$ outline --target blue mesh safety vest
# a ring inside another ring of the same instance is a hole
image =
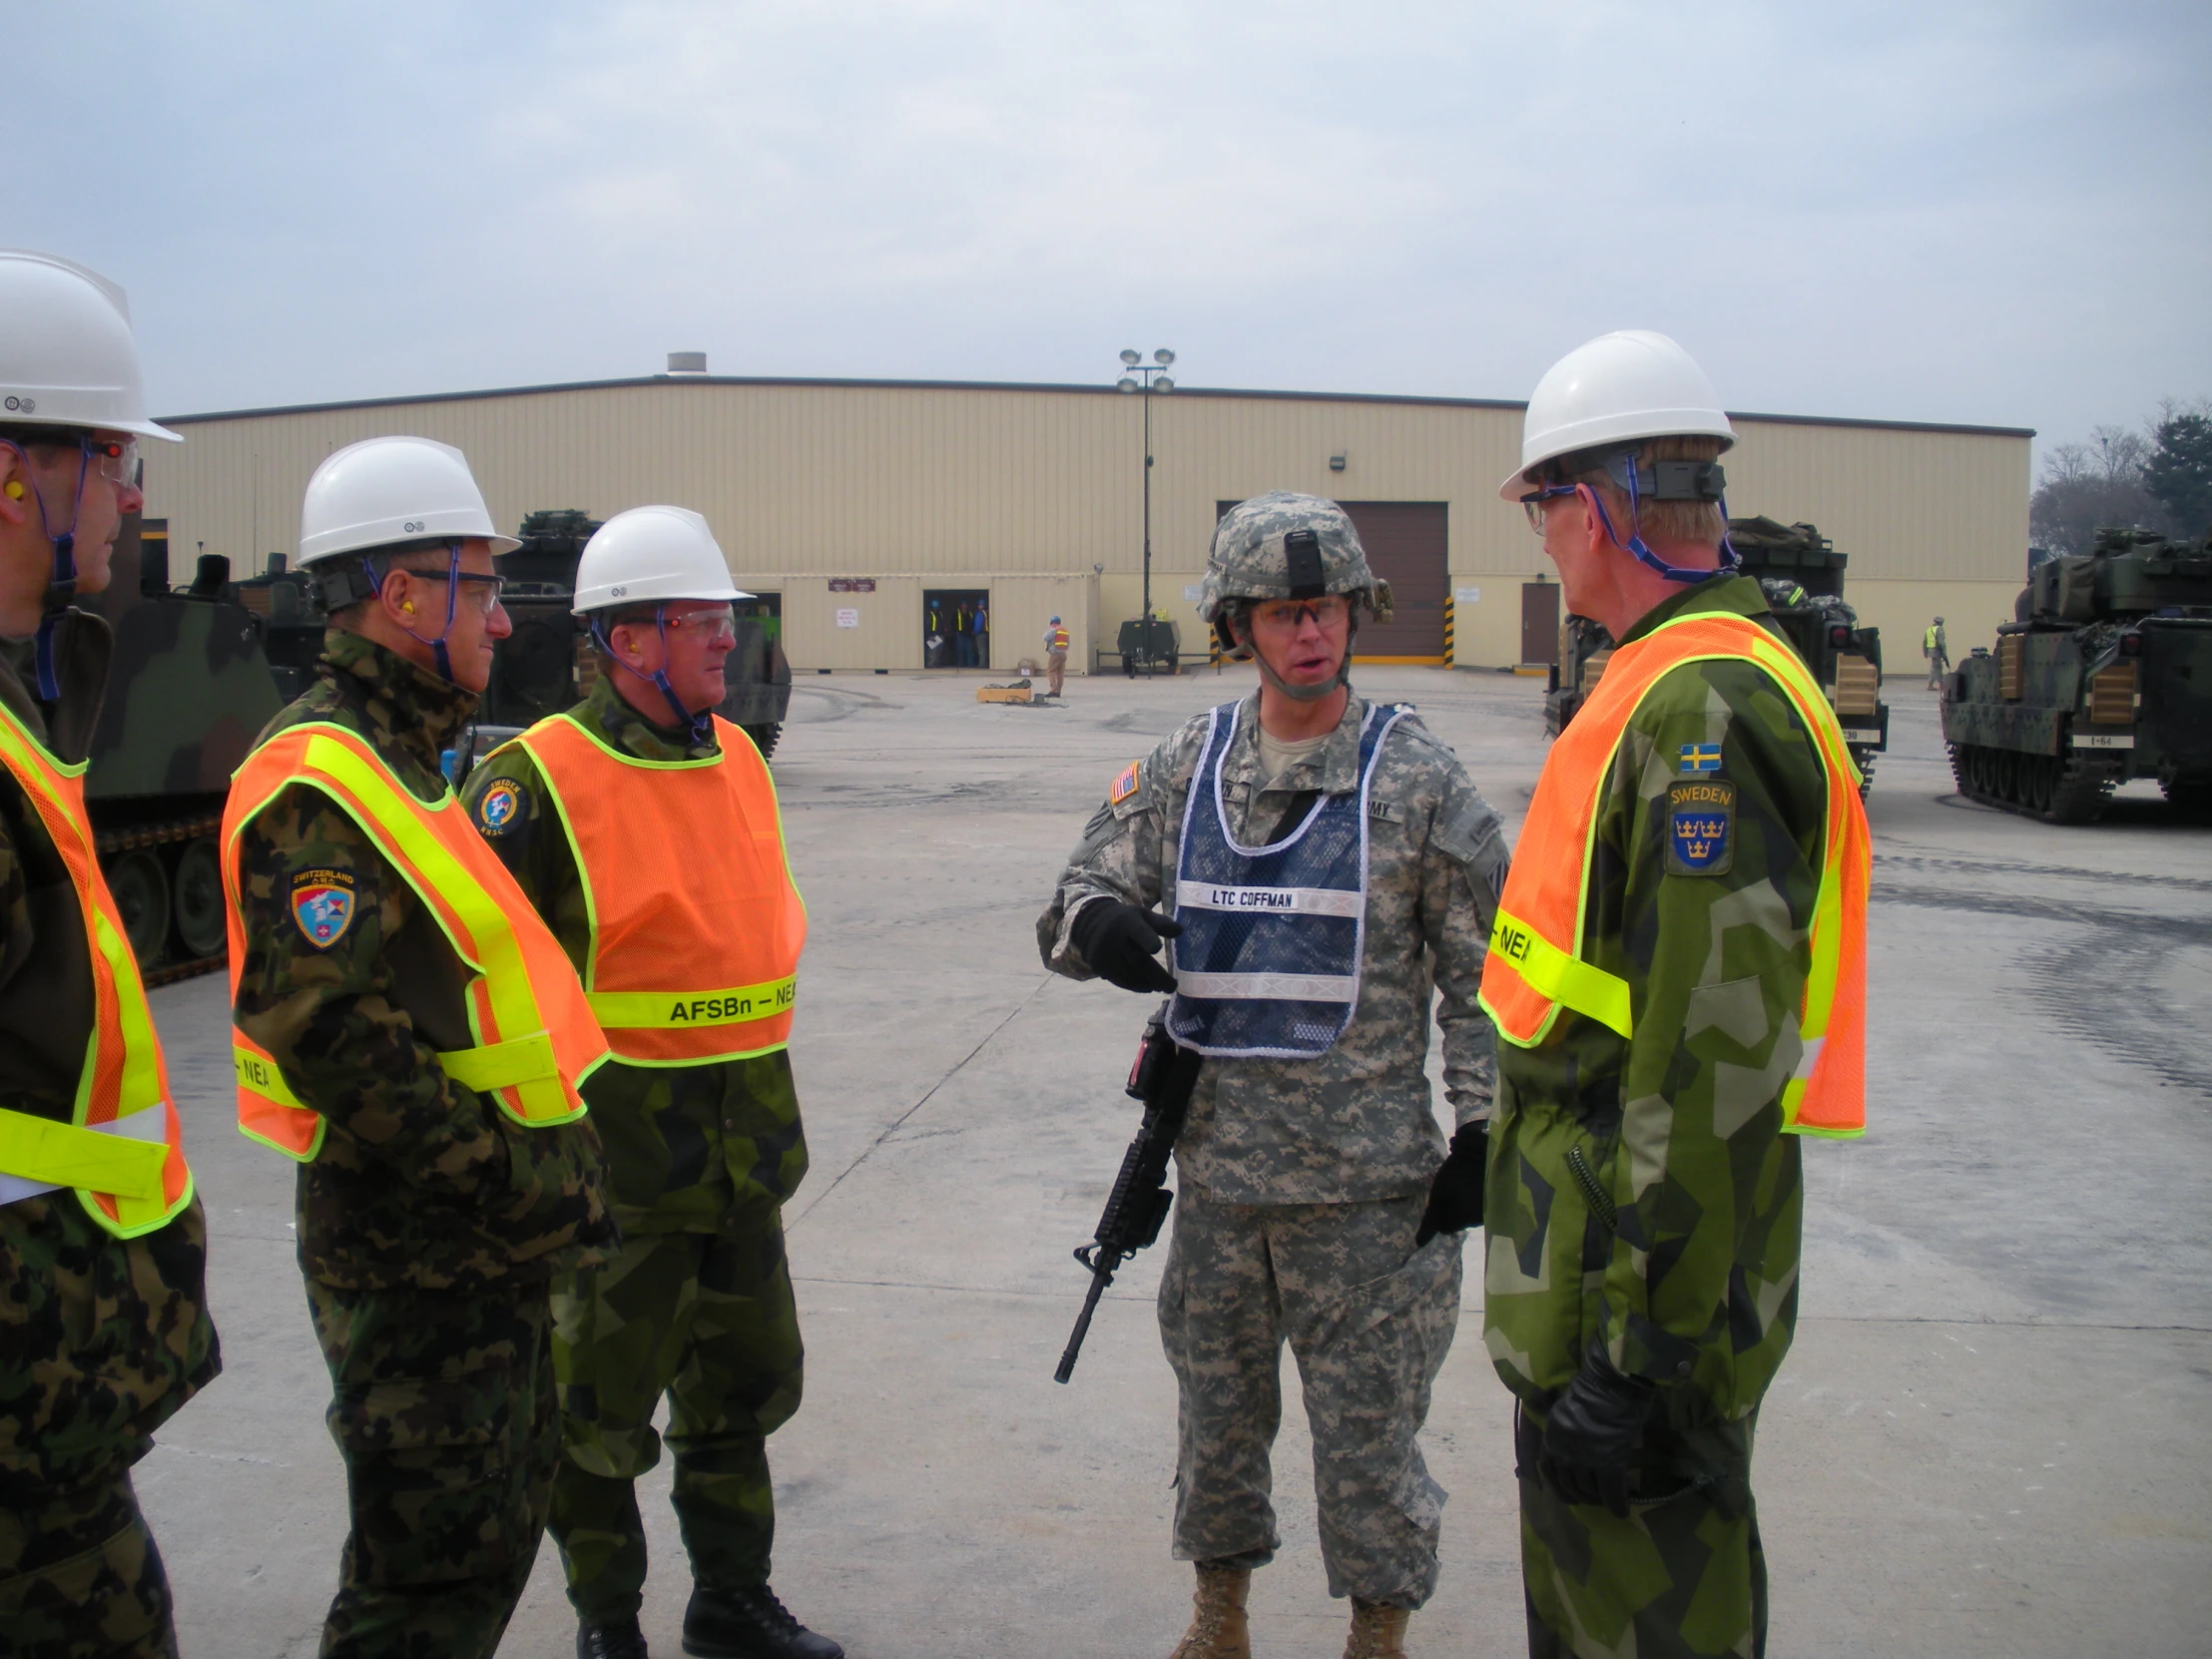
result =
[[[1233,836],[1223,799],[1221,769],[1236,737],[1240,704],[1226,704],[1211,712],[1208,738],[1187,797],[1177,876],[1176,918],[1185,930],[1171,945],[1178,988],[1170,1007],[1167,1027],[1177,1042],[1205,1054],[1229,1057],[1313,1058],[1327,1052],[1349,1024],[1358,1000],[1365,927],[1369,791],[1377,758],[1391,726],[1408,711],[1404,707],[1371,705],[1361,732],[1358,792],[1324,797],[1280,841],[1247,847]]]

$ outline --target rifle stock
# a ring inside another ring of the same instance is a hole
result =
[[[1055,1373],[1056,1382],[1068,1382],[1101,1297],[1124,1261],[1156,1241],[1174,1200],[1164,1183],[1174,1145],[1182,1130],[1203,1057],[1176,1044],[1165,1029],[1165,1003],[1148,1024],[1126,1087],[1127,1094],[1144,1102],[1145,1112],[1140,1131],[1127,1149],[1091,1243],[1076,1249],[1073,1255],[1092,1274],[1087,1296]]]

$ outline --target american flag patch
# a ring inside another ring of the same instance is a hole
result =
[[[1138,790],[1141,763],[1132,762],[1116,779],[1109,792],[1109,805],[1118,806]]]

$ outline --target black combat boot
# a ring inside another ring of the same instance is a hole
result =
[[[647,1646],[637,1618],[580,1623],[576,1643],[577,1659],[649,1659]]]
[[[697,1659],[845,1659],[842,1646],[808,1629],[786,1609],[766,1584],[736,1592],[695,1588],[683,1622],[683,1650]]]

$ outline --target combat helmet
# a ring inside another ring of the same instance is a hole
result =
[[[1354,634],[1363,603],[1378,619],[1387,620],[1391,604],[1389,586],[1373,572],[1353,522],[1339,505],[1320,497],[1289,491],[1271,491],[1242,502],[1223,515],[1216,527],[1198,606],[1225,654],[1241,660],[1253,656],[1246,631],[1237,626],[1253,602],[1342,594],[1352,598]],[[1314,688],[1278,687],[1297,697],[1328,695],[1334,685]],[[1339,684],[1350,676],[1350,642]],[[1260,667],[1272,682],[1276,679],[1263,660]]]

